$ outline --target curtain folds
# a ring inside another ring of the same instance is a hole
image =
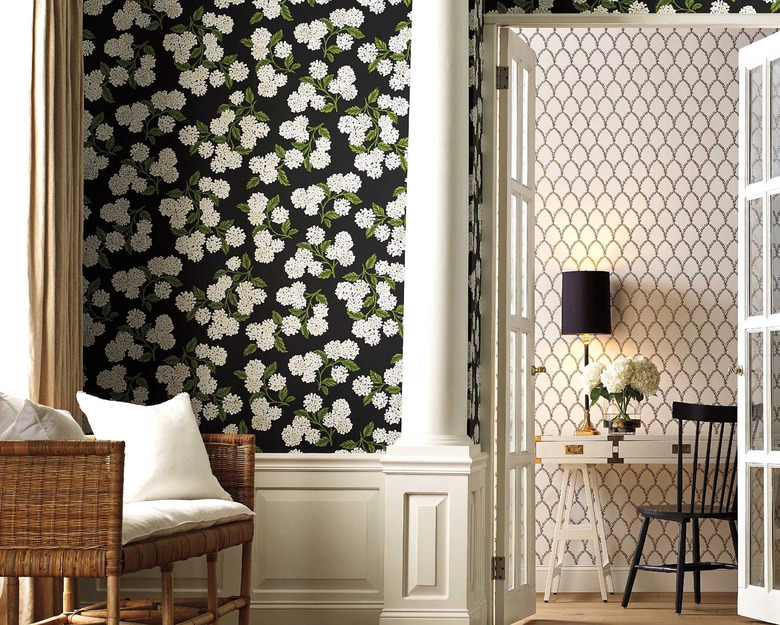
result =
[[[30,400],[70,411],[76,419],[81,420],[74,394],[83,386],[82,356],[83,142],[83,93],[82,0],[33,0],[33,49],[32,54],[30,207],[28,237],[31,372],[30,377]],[[24,625],[50,616],[60,609],[60,580],[37,578],[21,580],[20,624]],[[0,582],[0,608],[4,607],[3,586]],[[0,625],[4,625],[6,613],[4,608],[0,613]]]
[[[82,386],[82,316],[83,184],[83,95],[82,0],[34,0],[31,165],[31,193],[29,227],[30,340],[31,350],[30,398],[35,401],[67,410],[80,420],[75,394]]]

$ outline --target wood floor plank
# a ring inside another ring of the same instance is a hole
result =
[[[656,625],[671,622],[687,625],[741,625],[756,624],[761,622],[737,616],[736,611],[736,593],[702,593],[702,604],[694,604],[692,593],[685,593],[682,615],[674,615],[674,593],[633,593],[629,608],[623,609],[620,605],[620,595],[610,595],[608,603],[602,602],[598,593],[565,593],[551,598],[550,603],[544,604],[541,593],[537,597],[537,613],[517,625],[627,625]]]

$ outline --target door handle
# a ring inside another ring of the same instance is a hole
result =
[[[737,365],[733,367],[731,367],[729,371],[734,373],[740,376],[744,375],[744,370],[742,366],[741,365]]]
[[[542,365],[543,366],[536,367],[538,366],[531,366],[531,375],[534,376],[540,373],[546,373],[546,367]]]

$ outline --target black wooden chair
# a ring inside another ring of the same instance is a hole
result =
[[[737,548],[736,523],[736,466],[737,450],[736,431],[737,407],[712,406],[674,402],[673,407],[673,418],[678,421],[678,456],[677,501],[675,505],[646,505],[637,507],[637,511],[644,519],[629,573],[621,605],[627,607],[638,570],[669,573],[676,573],[675,613],[681,613],[685,572],[693,572],[695,604],[701,602],[700,572],[705,571],[737,568],[734,563],[700,562],[699,523],[701,519],[728,521],[735,552]],[[652,565],[639,564],[651,518],[679,522],[678,556],[676,563]],[[692,457],[690,499],[684,500],[683,468],[684,456],[683,431],[686,421],[695,423],[696,435]],[[689,520],[692,524],[692,561],[686,562],[686,528]]]

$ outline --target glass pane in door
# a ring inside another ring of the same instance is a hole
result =
[[[763,333],[759,332],[748,333],[748,396],[750,400],[749,409],[749,449],[764,449],[763,430],[763,374],[764,370],[763,363]]]
[[[774,576],[773,579],[773,588],[780,590],[780,467],[772,467],[771,471],[772,475],[772,500],[773,504],[771,509],[774,510],[772,529],[772,541],[773,545],[772,554]]]
[[[517,469],[513,468],[509,470],[508,487],[508,503],[509,509],[507,522],[508,550],[505,563],[506,569],[508,590],[512,590],[516,588],[516,567],[515,554],[517,554],[517,541],[516,528],[519,521],[517,510],[518,491],[517,486]]]
[[[747,244],[748,262],[748,272],[747,276],[748,288],[748,312],[749,316],[762,315],[764,310],[763,301],[763,275],[764,271],[763,260],[763,237],[764,233],[763,208],[763,198],[755,198],[748,201],[747,205],[748,211],[748,240]]]
[[[748,108],[749,124],[748,134],[748,179],[750,184],[761,181],[763,177],[763,138],[762,134],[763,108],[762,103],[763,81],[763,65],[748,70]]]
[[[749,523],[749,585],[764,586],[764,580],[764,474],[763,467],[757,466],[749,466],[749,473],[750,495]]]
[[[519,585],[525,585],[529,583],[528,576],[528,564],[527,533],[526,520],[528,516],[526,511],[527,499],[527,493],[523,493],[518,499],[517,536],[516,540],[517,550],[518,579]],[[520,468],[520,476],[521,484],[525,484],[527,468],[524,466]]]
[[[529,71],[524,67],[522,70],[522,101],[523,105],[522,126],[522,172],[521,176],[523,185],[528,186],[528,177],[530,168],[528,151],[529,143],[529,115],[530,111],[529,94]]]
[[[771,400],[772,404],[771,419],[771,448],[773,451],[780,450],[780,331],[771,331],[770,336],[771,362],[772,371],[771,374]]]
[[[770,128],[771,177],[780,176],[780,59],[775,59],[770,64],[770,79],[771,83],[770,88],[771,95],[770,106],[770,117],[771,121]]]
[[[780,194],[770,195],[770,210],[771,230],[770,234],[771,272],[771,285],[772,313],[780,312]]]
[[[516,362],[517,356],[517,332],[511,330],[508,358],[509,356],[508,387],[508,442],[509,454],[515,454],[517,450],[516,436],[517,437],[516,427],[517,421],[517,366]]]

